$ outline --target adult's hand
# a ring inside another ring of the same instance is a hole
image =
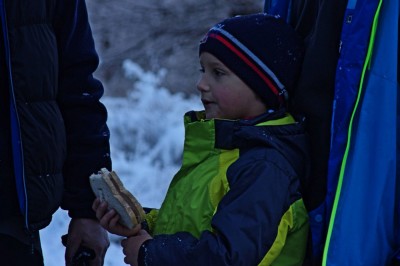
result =
[[[70,222],[68,232],[68,238],[65,255],[66,265],[69,265],[73,257],[80,245],[90,248],[94,251],[96,255],[93,261],[91,261],[90,266],[102,266],[104,263],[104,258],[107,250],[110,244],[107,231],[100,225],[98,221],[94,219],[78,218],[73,218]]]

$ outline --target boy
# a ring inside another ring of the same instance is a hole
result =
[[[226,19],[212,28],[200,42],[199,51],[202,76],[197,85],[205,110],[201,112],[188,112],[185,116],[185,145],[182,167],[174,177],[160,210],[152,210],[147,214],[146,223],[129,230],[117,224],[118,217],[113,210],[107,211],[107,204],[96,200],[93,205],[101,224],[109,231],[127,237],[122,243],[126,263],[136,265],[301,265],[304,257],[308,230],[308,217],[300,194],[300,181],[306,178],[308,166],[307,140],[301,125],[285,109],[290,94],[300,71],[303,50],[301,42],[293,30],[279,18],[265,14],[254,14]]]

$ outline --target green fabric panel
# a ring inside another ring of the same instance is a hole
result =
[[[203,230],[212,230],[210,223],[215,211],[217,205],[227,190],[226,171],[230,164],[236,160],[238,156],[238,150],[220,150],[214,148],[214,120],[205,120],[192,123],[186,119],[185,122],[186,135],[182,167],[174,177],[171,183],[165,199],[161,207],[154,229],[154,235],[159,234],[171,234],[181,231],[187,231],[198,237]]]
[[[278,234],[272,246],[262,261],[259,265],[286,266],[302,265],[307,244],[308,232],[309,228],[308,223],[308,213],[305,207],[303,200],[299,199],[291,205],[288,211],[283,216],[278,229]],[[300,260],[297,258],[303,258]]]
[[[152,233],[157,219],[159,209],[153,209],[148,213],[146,214],[145,219],[147,223],[149,230],[150,233]]]
[[[236,161],[239,156],[239,149],[233,150],[221,150],[219,158],[219,171],[217,175],[212,179],[209,185],[210,199],[212,205],[215,211],[223,196],[226,194],[229,189],[229,186],[226,175],[227,168],[235,161]]]
[[[262,126],[271,125],[269,126],[278,125],[284,125],[291,124],[295,123],[295,121],[293,117],[288,113],[286,113],[286,116],[280,119],[275,120],[271,120],[263,122],[259,124],[256,125],[258,126]]]

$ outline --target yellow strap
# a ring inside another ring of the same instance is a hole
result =
[[[263,122],[257,125],[258,126],[273,125],[284,125],[291,124],[295,123],[295,121],[291,114],[287,113],[286,112],[285,117],[279,119]]]

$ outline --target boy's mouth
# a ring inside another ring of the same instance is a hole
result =
[[[208,104],[212,103],[212,101],[205,99],[201,99],[202,102],[204,106],[208,105]]]

